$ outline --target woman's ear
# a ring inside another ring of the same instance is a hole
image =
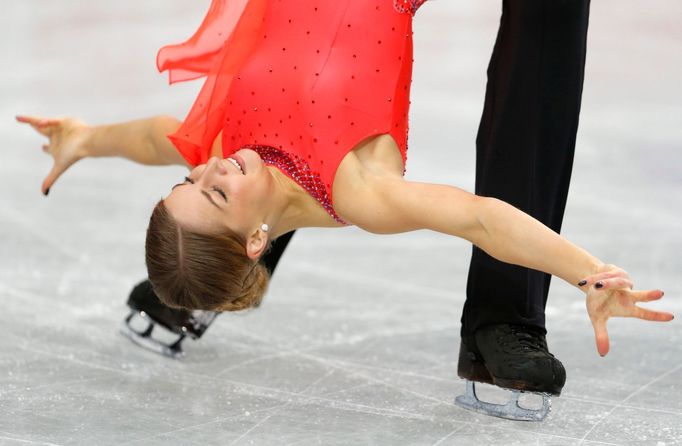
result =
[[[246,247],[246,253],[249,258],[253,260],[258,260],[262,255],[267,248],[268,244],[268,234],[261,229],[257,229],[247,238]]]

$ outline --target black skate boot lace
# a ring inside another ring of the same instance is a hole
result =
[[[529,330],[522,327],[510,326],[510,332],[505,334],[500,337],[500,344],[510,351],[515,353],[524,352],[539,352],[547,354],[548,351],[543,338],[543,335],[533,330]]]

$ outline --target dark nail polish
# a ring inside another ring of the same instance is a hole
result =
[[[583,280],[579,282],[578,285],[579,286],[583,286],[588,282],[585,280]]]
[[[51,188],[47,188],[44,193],[45,196],[48,196],[50,189]]]
[[[598,282],[595,284],[595,288],[600,289],[604,287],[602,286],[604,286],[602,282]]]

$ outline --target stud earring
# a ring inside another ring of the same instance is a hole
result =
[[[262,231],[267,233],[269,230],[269,226],[265,223],[261,225],[261,229]]]

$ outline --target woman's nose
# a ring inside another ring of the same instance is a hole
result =
[[[221,175],[223,175],[227,174],[227,170],[219,158],[214,156],[210,158],[207,162],[207,171],[211,172],[215,172]]]

